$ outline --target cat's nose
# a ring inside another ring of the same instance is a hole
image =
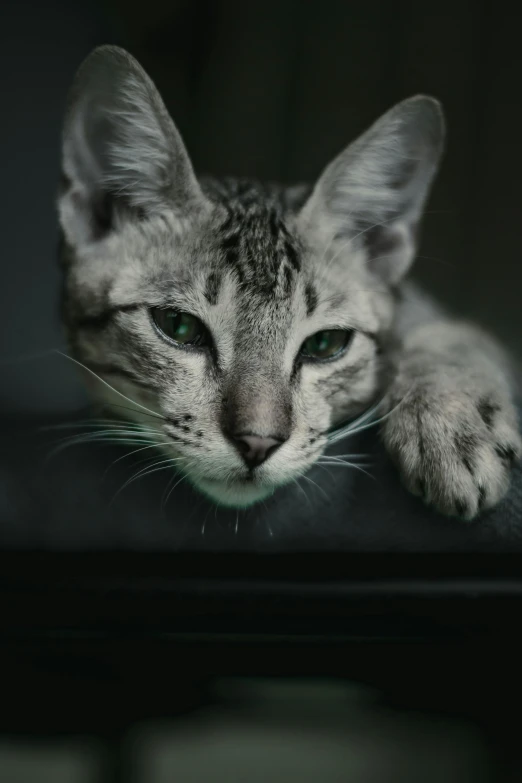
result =
[[[274,437],[265,437],[253,434],[234,434],[230,437],[237,449],[250,469],[260,465],[265,461],[281,446],[284,441],[283,439]]]

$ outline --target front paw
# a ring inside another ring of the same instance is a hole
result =
[[[470,520],[482,511],[492,507],[499,502],[508,490],[511,470],[522,451],[522,442],[519,434],[515,409],[511,402],[494,394],[468,390],[425,388],[419,386],[406,395],[384,422],[383,435],[386,447],[400,471],[404,482],[408,488],[442,513]]]

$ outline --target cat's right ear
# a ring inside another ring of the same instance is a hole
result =
[[[117,226],[124,216],[143,217],[174,210],[181,218],[206,207],[207,203],[201,191],[182,140],[154,84],[134,58],[118,47],[104,46],[93,51],[81,65],[70,92],[63,133],[62,158],[62,185],[59,200],[60,221],[67,240],[73,246],[99,239]]]
[[[398,104],[384,115],[367,131],[330,163],[320,177],[311,196],[302,211],[300,221],[306,230],[328,227],[330,235],[344,238],[346,248],[366,247],[368,267],[376,275],[388,283],[395,284],[407,271],[414,257],[418,224],[443,151],[444,135],[444,121],[440,104],[431,97],[417,95]]]

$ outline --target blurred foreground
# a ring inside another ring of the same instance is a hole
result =
[[[394,711],[379,702],[379,694],[358,686],[336,681],[255,679],[218,680],[211,694],[212,703],[174,721],[149,722],[135,725],[119,742],[117,762],[107,759],[106,749],[97,738],[83,737],[59,740],[4,738],[0,741],[0,781],[7,783],[176,783],[230,783],[237,781],[252,783],[343,783],[486,783],[497,780],[492,759],[479,730],[474,725],[423,713]]]

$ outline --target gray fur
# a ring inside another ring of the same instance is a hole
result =
[[[498,501],[508,486],[510,464],[522,450],[508,380],[490,339],[469,325],[453,325],[431,303],[426,304],[411,287],[396,288],[413,260],[415,233],[443,147],[443,121],[438,103],[421,96],[399,104],[328,166],[313,189],[301,185],[291,188],[234,180],[197,180],[181,138],[150,79],[128,53],[114,47],[101,47],[83,63],[72,90],[64,128],[62,189],[58,205],[64,237],[64,320],[75,357],[130,400],[128,415],[157,429],[158,441],[199,489],[220,503],[239,507],[258,501],[305,472],[327,447],[329,429],[365,410],[385,389],[385,380],[392,378],[386,397],[391,413],[382,423],[385,442],[407,485],[444,512],[470,518]],[[170,307],[200,317],[213,336],[213,350],[201,351],[180,348],[161,338],[149,315],[152,307]],[[328,327],[355,330],[348,351],[335,361],[315,365],[295,359],[305,338]],[[250,474],[227,434],[236,430],[285,442]],[[115,404],[123,401],[89,374],[94,394]]]

